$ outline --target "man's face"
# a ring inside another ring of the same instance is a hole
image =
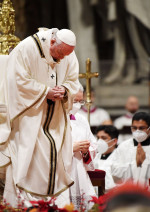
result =
[[[150,132],[150,129],[148,129],[149,127],[147,123],[143,120],[134,120],[131,127],[131,131],[133,132],[137,130],[140,130],[146,132],[149,136]]]
[[[109,134],[108,135],[105,131],[101,130],[103,131],[99,131],[96,136],[97,136],[98,139],[102,139],[103,140],[107,143],[108,143],[108,147],[111,147],[104,153],[102,154],[107,154],[112,152],[114,150],[115,146],[116,142],[117,144],[117,139],[113,139],[113,141],[112,139]],[[112,140],[111,142],[108,141]]]
[[[133,96],[134,97],[129,97],[126,104],[126,108],[130,113],[134,113],[139,109],[139,105],[138,100],[137,98]]]
[[[52,40],[50,46],[50,54],[53,58],[58,60],[62,59],[66,56],[70,54],[74,49],[75,48],[74,46],[70,46],[62,42],[61,44],[56,44],[58,43],[54,40]]]
[[[75,95],[73,102],[75,103],[78,102],[82,102],[83,100],[83,93],[84,92],[80,91]]]

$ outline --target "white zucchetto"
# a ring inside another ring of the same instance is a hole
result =
[[[56,34],[58,38],[58,39],[67,44],[71,46],[75,46],[76,44],[76,37],[74,33],[70,30],[66,29],[62,29],[60,30],[56,33]]]

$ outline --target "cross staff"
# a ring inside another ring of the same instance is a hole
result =
[[[96,77],[100,76],[99,75],[99,73],[97,72],[92,73],[91,70],[91,62],[89,58],[86,60],[86,73],[79,74],[79,78],[85,78],[86,80],[86,103],[88,111],[88,120],[90,125],[90,112],[91,102],[92,104],[91,99],[91,78]]]

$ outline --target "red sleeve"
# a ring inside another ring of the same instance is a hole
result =
[[[84,157],[83,155],[83,162],[87,164],[89,164],[92,160],[91,156],[89,151],[88,150],[88,155],[87,156],[89,157]]]

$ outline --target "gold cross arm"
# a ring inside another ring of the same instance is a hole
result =
[[[99,73],[97,72],[93,73],[81,73],[79,74],[79,78],[84,78],[89,79],[93,77],[98,77],[99,75]]]
[[[86,80],[86,102],[88,110],[88,118],[90,124],[90,114],[91,98],[91,78],[96,77],[100,76],[99,75],[99,73],[97,72],[92,73],[91,70],[91,62],[89,58],[86,60],[86,73],[83,73],[79,74],[79,78],[85,78]]]

